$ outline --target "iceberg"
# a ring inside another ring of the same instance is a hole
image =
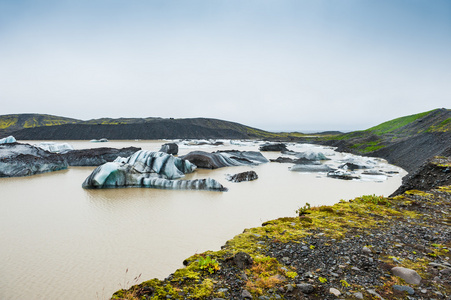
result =
[[[12,143],[4,143],[0,145],[0,177],[14,177],[25,176],[66,169],[69,165],[62,155],[51,153],[40,148],[28,144]]]
[[[194,151],[180,157],[181,158],[189,161],[195,165],[200,168],[211,169],[215,169],[223,167],[234,166],[256,165],[269,162],[260,152],[256,151],[242,151],[231,150],[227,151],[219,151],[211,153],[206,152],[202,151]]]
[[[8,136],[8,137],[0,139],[0,144],[15,143],[16,141],[16,139],[12,136]]]
[[[227,189],[214,179],[176,180],[195,170],[196,166],[188,161],[183,159],[177,158],[165,153],[141,150],[126,158],[119,157],[113,162],[105,163],[94,170],[83,183],[82,187],[87,189],[100,188],[140,187],[167,189],[181,189],[198,190],[221,191],[226,191]]]

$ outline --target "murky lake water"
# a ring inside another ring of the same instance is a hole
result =
[[[333,204],[342,199],[349,199],[365,194],[390,195],[401,183],[401,179],[405,172],[392,166],[384,166],[385,170],[392,169],[402,172],[382,182],[347,181],[328,178],[314,174],[305,174],[288,171],[290,164],[269,163],[258,166],[221,168],[216,170],[198,170],[184,179],[212,177],[229,188],[229,192],[182,191],[129,188],[125,189],[83,190],[80,185],[95,167],[72,167],[67,170],[21,178],[0,178],[0,299],[108,299],[114,291],[131,285],[134,277],[141,274],[141,281],[153,278],[163,278],[182,266],[182,261],[193,254],[211,250],[218,250],[227,240],[240,233],[246,228],[258,226],[266,220],[287,216],[295,216],[295,210],[307,202],[313,205]],[[117,141],[106,143],[94,143],[75,141],[66,141],[77,149],[100,147],[119,147],[136,146],[148,150],[158,151],[163,141]],[[194,150],[213,151],[225,149],[258,150],[258,145],[250,143],[242,146],[227,144],[221,147],[205,146],[185,146],[180,149],[180,155]],[[225,180],[225,175],[253,169],[260,177],[253,182],[232,183]],[[277,158],[281,153],[263,152],[266,158]],[[333,154],[331,149],[322,150],[311,145],[315,151]],[[306,147],[291,145],[290,150],[301,151]],[[343,154],[338,153],[329,157],[335,159],[343,158]]]

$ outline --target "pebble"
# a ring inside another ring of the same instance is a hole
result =
[[[393,284],[393,289],[399,291],[404,291],[409,292],[407,293],[411,295],[415,294],[414,289],[408,286],[394,285]]]
[[[241,294],[242,299],[252,299],[252,296],[250,292],[246,290],[243,290]]]
[[[372,253],[371,249],[365,246],[362,248],[362,250],[363,252],[368,254]]]
[[[356,292],[358,293],[354,293],[354,297],[358,299],[364,299],[363,296],[364,295],[360,292]]]
[[[383,297],[378,294],[375,290],[369,289],[368,288],[367,292],[372,295],[377,297],[378,298],[382,300],[385,300]]]
[[[332,288],[331,289],[330,287],[329,292],[337,297],[341,295],[341,293],[338,289]]]

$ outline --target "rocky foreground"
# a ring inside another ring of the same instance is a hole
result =
[[[331,206],[311,207],[307,204],[297,210],[299,217],[282,218],[263,223],[261,227],[248,229],[225,244],[220,251],[210,251],[192,256],[184,261],[186,267],[177,271],[164,280],[153,279],[115,293],[112,299],[327,299],[449,299],[451,295],[450,226],[451,186],[435,188],[427,192],[411,190],[392,198],[387,198],[371,195],[341,202]]]

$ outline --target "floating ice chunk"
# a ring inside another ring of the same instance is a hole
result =
[[[0,139],[0,144],[13,143],[17,142],[16,141],[16,139],[12,136],[8,136],[8,137]]]
[[[66,153],[66,152],[74,150],[74,149],[70,144],[66,143],[45,142],[44,142],[37,144],[36,146],[41,148],[49,152],[56,153]]]
[[[333,170],[330,166],[322,164],[320,165],[311,165],[297,164],[288,169],[291,171],[302,172],[328,172],[332,170]]]
[[[161,174],[153,172],[142,172],[135,169],[133,165],[117,161],[115,162],[107,163],[96,168],[86,180],[82,184],[82,188],[109,188],[132,187],[142,187],[168,189],[187,189],[198,190],[221,191],[226,191],[227,189],[214,179],[209,178],[205,179],[185,180],[171,180],[166,178],[168,174]]]

